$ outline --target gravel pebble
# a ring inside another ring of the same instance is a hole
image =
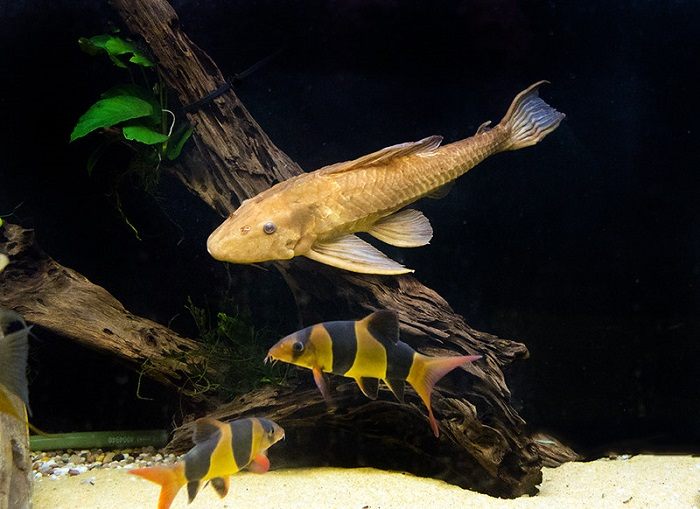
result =
[[[74,450],[45,452],[37,451],[32,451],[32,465],[35,478],[48,477],[53,480],[66,476],[77,476],[95,469],[103,468],[124,469],[152,466],[156,464],[172,464],[182,458],[173,454],[167,454],[152,447],[144,447],[146,448],[105,451],[101,449],[73,451]],[[89,479],[85,483],[95,483]]]

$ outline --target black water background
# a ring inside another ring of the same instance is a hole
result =
[[[280,56],[237,86],[239,96],[277,145],[308,170],[396,143],[441,133],[449,142],[472,134],[483,120],[498,120],[516,92],[540,78],[552,81],[542,96],[569,116],[557,132],[536,148],[492,157],[459,181],[447,199],[419,204],[436,228],[431,246],[398,253],[424,283],[439,291],[476,328],[527,343],[532,357],[507,373],[516,404],[533,428],[544,428],[587,451],[627,439],[640,443],[626,447],[676,447],[698,450],[700,407],[698,386],[700,235],[696,79],[700,9],[692,2],[440,2],[210,2],[174,1],[188,35],[210,54],[228,76],[282,48]],[[14,219],[37,230],[42,246],[52,256],[109,289],[133,311],[192,333],[192,325],[182,308],[187,296],[204,303],[227,275],[205,252],[202,243],[219,219],[167,178],[159,189],[159,203],[136,191],[125,198],[128,211],[141,228],[145,239],[137,242],[113,209],[100,177],[88,178],[83,167],[90,143],[66,144],[74,120],[121,75],[102,60],[82,55],[74,41],[80,36],[105,32],[115,19],[109,6],[100,2],[24,1],[0,4],[0,103],[1,109],[0,215],[21,204]],[[179,417],[178,398],[150,383],[143,388],[155,401],[134,400],[136,377],[122,366],[44,333],[34,345],[32,397],[37,423],[50,430],[165,425]],[[283,329],[293,324],[291,300],[277,274],[236,267],[231,275],[237,298],[252,309],[255,323]]]

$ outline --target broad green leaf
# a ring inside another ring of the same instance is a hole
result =
[[[122,129],[125,138],[129,140],[137,141],[148,145],[152,145],[164,142],[168,140],[168,136],[162,133],[153,130],[144,126],[137,125],[133,126],[127,126]]]
[[[136,118],[145,117],[151,115],[153,111],[152,105],[141,99],[131,96],[117,96],[99,100],[89,108],[87,112],[81,116],[70,136],[71,142],[86,135],[94,130],[105,127],[109,127],[124,121]]]
[[[134,96],[150,103],[153,109],[153,111],[149,119],[153,126],[160,127],[162,122],[162,115],[163,115],[158,97],[150,90],[148,88],[133,84],[122,84],[111,88],[102,94],[101,97],[105,98],[117,96]]]
[[[154,65],[152,61],[149,60],[146,56],[141,53],[135,53],[129,60],[131,63],[145,67],[151,67]]]
[[[131,55],[129,61],[137,65],[145,67],[152,67],[153,63],[131,42],[116,36],[104,34],[87,38],[80,38],[78,42],[81,48],[87,53],[93,55],[97,54],[104,51],[116,65],[123,68],[126,67],[125,63],[117,57],[124,55]]]
[[[184,123],[178,129],[170,138],[166,150],[166,157],[170,160],[175,160],[180,154],[186,141],[190,138],[193,132],[193,128]]]

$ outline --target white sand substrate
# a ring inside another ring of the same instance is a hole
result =
[[[500,499],[467,490],[436,480],[421,478],[398,472],[389,472],[366,468],[350,469],[326,468],[274,470],[262,475],[243,472],[231,478],[231,489],[226,499],[220,499],[210,486],[202,490],[188,507],[186,489],[181,490],[172,505],[172,509],[397,509],[564,508],[609,508],[632,509],[643,508],[700,509],[700,457],[684,456],[641,455],[626,459],[601,459],[596,461],[569,463],[555,469],[543,468],[544,479],[538,496],[508,500]],[[35,482],[34,509],[156,509],[159,486],[127,473],[126,469],[98,469],[78,476],[53,479],[45,477]]]

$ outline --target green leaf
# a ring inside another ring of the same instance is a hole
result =
[[[89,108],[87,112],[82,115],[78,121],[70,136],[71,142],[86,135],[94,130],[105,127],[109,127],[124,121],[136,118],[150,116],[153,111],[152,105],[143,100],[133,96],[117,96],[99,100]]]
[[[113,87],[102,94],[101,97],[106,98],[117,96],[134,96],[150,103],[153,109],[153,111],[149,119],[154,127],[160,127],[162,122],[162,115],[163,115],[158,97],[150,90],[148,88],[133,84],[121,84]]]
[[[168,140],[168,136],[162,133],[153,130],[147,127],[139,125],[135,125],[133,126],[128,126],[123,128],[123,134],[126,139],[135,141],[149,145],[152,145],[164,142]]]
[[[171,137],[166,148],[165,154],[168,159],[172,161],[179,157],[185,143],[191,136],[194,129],[186,124],[182,124]]]
[[[131,42],[116,36],[106,34],[102,34],[88,38],[80,38],[78,42],[82,50],[89,54],[94,55],[103,52],[107,54],[115,65],[123,68],[127,67],[123,61],[117,57],[124,55],[131,55],[129,62],[145,67],[152,67],[154,64]]]

